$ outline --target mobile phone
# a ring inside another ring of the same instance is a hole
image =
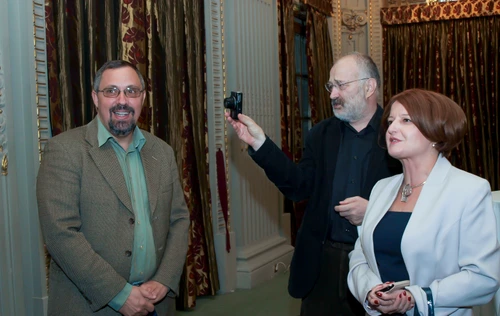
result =
[[[405,288],[405,287],[410,285],[410,281],[408,280],[403,280],[405,281],[400,281],[388,284],[388,285],[380,290],[378,291],[381,292],[390,293],[396,290]]]

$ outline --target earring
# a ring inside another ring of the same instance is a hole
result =
[[[436,143],[433,143],[432,146],[434,149],[436,147]]]

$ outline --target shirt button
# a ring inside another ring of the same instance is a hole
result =
[[[130,218],[129,220],[129,224],[132,225],[136,222],[135,221],[134,218]]]
[[[138,221],[137,224],[140,225],[140,221]]]
[[[358,158],[358,156],[354,156],[353,158],[352,156],[352,159],[357,160]]]
[[[127,250],[126,252],[125,250],[125,255],[128,257],[130,257],[132,253],[131,251]]]
[[[350,230],[349,229],[345,229],[346,232],[350,232]]]
[[[143,249],[143,246],[141,244],[140,249]]]
[[[352,181],[351,179],[351,183],[354,184],[355,182],[354,178]]]

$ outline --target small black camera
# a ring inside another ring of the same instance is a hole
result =
[[[237,92],[231,91],[231,95],[228,97],[224,99],[224,107],[228,109],[230,109],[230,115],[232,119],[237,120],[238,120],[238,114],[242,113],[242,94],[241,92]]]

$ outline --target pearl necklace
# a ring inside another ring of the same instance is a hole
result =
[[[415,186],[411,186],[409,183],[405,184],[402,190],[401,195],[401,202],[407,202],[407,198],[412,194],[414,188],[416,188],[422,186],[427,182],[425,181]]]

